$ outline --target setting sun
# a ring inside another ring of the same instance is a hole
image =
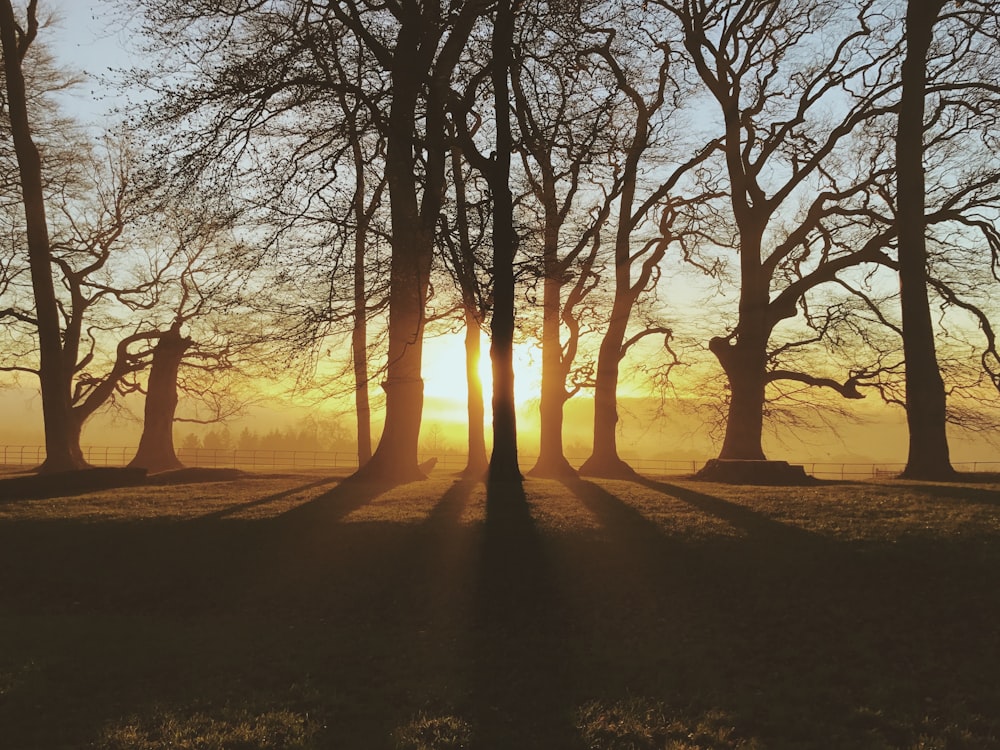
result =
[[[465,369],[465,355],[463,335],[455,333],[427,339],[424,346],[423,371],[425,396],[451,402],[456,406],[464,409],[468,392]],[[536,347],[529,341],[514,346],[515,396],[519,408],[536,398],[541,382],[541,365]],[[481,353],[478,369],[479,376],[483,386],[484,400],[488,405],[492,388],[492,374],[489,356],[489,340],[485,334],[481,338]]]

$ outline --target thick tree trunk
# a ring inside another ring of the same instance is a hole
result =
[[[740,232],[741,283],[738,320],[735,339],[717,337],[710,340],[709,348],[719,361],[728,379],[730,400],[723,445],[718,458],[736,460],[766,460],[762,444],[767,366],[767,349],[772,327],[768,320],[769,286],[771,281],[761,264],[762,222],[745,200],[745,191],[733,191],[744,198],[733,206]],[[731,166],[731,177],[735,185],[741,178]]]
[[[371,458],[354,476],[360,480],[394,484],[423,479],[424,475],[418,467],[418,446],[423,404],[423,381],[421,375],[426,287],[426,281],[430,263],[430,243],[418,232],[410,232],[410,243],[394,240],[390,280],[391,290],[387,376],[382,386],[386,394],[386,410],[383,431],[377,447]]]
[[[0,0],[0,39],[3,51],[8,112],[13,142],[18,164],[26,224],[29,263],[35,303],[40,357],[39,370],[46,449],[46,458],[38,472],[59,472],[86,467],[79,446],[79,437],[74,441],[69,388],[69,378],[63,356],[59,318],[52,276],[52,266],[42,184],[41,161],[30,131],[25,84],[21,67],[22,52],[19,48],[16,20],[10,0]]]
[[[397,40],[392,76],[393,94],[386,134],[386,171],[391,211],[392,245],[388,330],[388,361],[383,388],[386,394],[386,411],[382,435],[372,458],[353,475],[360,481],[396,484],[425,478],[418,466],[418,445],[423,403],[423,381],[421,375],[425,304],[433,246],[433,227],[428,231],[418,206],[418,188],[415,164],[417,103],[423,83],[416,61],[422,34],[420,19],[413,19],[401,27]],[[429,183],[424,191],[433,190]]]
[[[563,478],[575,476],[577,472],[565,458],[563,443],[563,409],[567,399],[565,389],[566,373],[560,336],[562,303],[561,294],[562,287],[561,270],[557,254],[557,231],[552,239],[547,237],[544,259],[545,276],[543,290],[542,367],[540,402],[540,446],[538,460],[529,473],[532,477]]]
[[[730,399],[724,441],[718,458],[736,460],[766,460],[762,445],[766,376],[766,352],[767,332],[759,330],[742,334],[736,344],[721,338],[715,338],[710,341],[709,347],[719,360],[729,381]],[[741,315],[741,329],[750,329],[749,320]]]
[[[468,389],[467,403],[468,425],[468,452],[467,465],[461,474],[471,478],[481,478],[487,473],[488,465],[485,442],[485,414],[483,386],[479,373],[479,365],[481,357],[481,327],[475,311],[467,308],[465,312],[465,360]]]
[[[178,459],[174,448],[173,433],[174,422],[178,400],[177,380],[179,368],[186,352],[192,344],[191,338],[181,336],[179,326],[172,326],[158,341],[153,353],[145,402],[143,430],[136,455],[129,464],[129,468],[143,468],[151,473],[181,468],[183,464]]]
[[[513,145],[510,118],[508,71],[510,66],[513,31],[513,15],[510,0],[499,0],[492,42],[492,68],[496,121],[496,156],[490,176],[490,184],[493,195],[493,252],[494,306],[491,324],[491,359],[493,371],[493,422],[494,436],[489,473],[489,482],[520,482],[522,478],[518,464],[514,390],[513,339],[515,326],[514,283],[513,265],[517,242],[513,219],[513,200],[510,188],[510,162]]]
[[[599,350],[594,399],[593,452],[580,468],[580,474],[608,478],[634,478],[637,472],[619,457],[617,450],[617,424],[619,419],[617,409],[617,390],[622,347],[627,329],[630,306],[625,298],[617,295],[610,322]],[[621,307],[627,304],[629,309],[622,311]]]
[[[723,339],[717,338],[710,341],[710,349],[717,356],[729,380],[730,398],[724,441],[719,455],[720,459],[767,460],[762,448],[763,420],[766,370],[765,365],[764,343],[759,341],[755,345],[746,340],[731,345]]]
[[[946,393],[936,357],[934,334],[927,289],[925,195],[923,164],[923,129],[926,76],[926,57],[935,23],[943,3],[939,0],[928,2],[908,2],[905,30],[907,49],[902,69],[902,86],[896,143],[897,179],[897,217],[899,244],[899,267],[906,392],[906,410],[909,433],[909,453],[903,477],[926,479],[949,479],[956,473],[951,465],[946,430]]]

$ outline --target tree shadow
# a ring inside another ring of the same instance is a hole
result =
[[[932,484],[906,483],[905,489],[925,493],[937,498],[959,501],[963,503],[1000,506],[1000,491],[993,489],[983,489],[953,484]],[[956,482],[968,482],[964,477]],[[996,482],[999,479],[995,476],[992,481]],[[987,483],[984,479],[983,483]]]
[[[635,483],[686,503],[707,514],[713,515],[740,529],[758,538],[784,544],[805,545],[816,545],[828,541],[825,537],[808,530],[781,522],[767,515],[724,499],[671,484],[644,478],[637,478]]]
[[[858,738],[891,736],[893,721],[878,714],[883,709],[888,717],[917,696],[946,694],[944,684],[981,685],[988,668],[976,663],[973,653],[996,653],[998,639],[977,611],[977,592],[989,577],[975,550],[942,549],[940,559],[927,555],[927,545],[840,545],[722,500],[662,483],[649,482],[652,487],[747,530],[744,537],[675,535],[599,485],[584,480],[564,483],[600,523],[600,529],[566,540],[573,582],[574,668],[576,687],[608,722],[602,725],[609,738],[617,737],[613,718],[638,725],[658,711],[692,717],[714,711],[745,737],[802,737],[802,747],[865,746]],[[621,715],[635,697],[640,717]],[[702,748],[732,746],[722,739]],[[913,737],[887,741],[904,747]]]
[[[343,477],[325,477],[325,478],[299,486],[274,494],[246,502],[230,506],[199,516],[199,520],[206,521],[219,520],[233,514],[270,504],[294,495],[300,492],[330,484],[341,482]]]
[[[571,748],[580,745],[572,721],[572,674],[564,648],[566,626],[562,605],[552,578],[551,563],[532,515],[526,494],[520,482],[496,482],[487,484],[486,518],[482,529],[473,633],[473,722],[477,748]]]
[[[339,521],[350,513],[362,507],[393,487],[395,483],[359,480],[351,476],[342,480],[332,489],[308,502],[285,511],[275,520],[277,527],[288,527],[307,533],[311,531],[322,530]]]
[[[638,544],[640,548],[648,548],[665,549],[667,540],[661,529],[644,515],[592,481],[579,478],[574,480],[565,480],[561,483],[595,516],[610,537],[623,540],[630,546]]]
[[[564,483],[581,508],[555,519],[517,485],[488,487],[485,520],[466,512],[481,483],[459,479],[440,494],[422,496],[421,513],[397,522],[345,516],[376,498],[385,488],[349,482],[326,491],[319,501],[276,518],[106,522],[5,520],[0,525],[0,630],[8,645],[0,670],[40,660],[44,668],[6,689],[0,704],[0,726],[12,747],[78,746],[95,737],[107,723],[166,709],[216,715],[229,704],[255,712],[285,707],[316,718],[318,747],[387,747],[396,727],[456,719],[470,726],[468,747],[482,748],[580,748],[580,706],[606,717],[606,747],[665,747],[644,735],[660,711],[681,744],[707,714],[733,734],[694,740],[700,748],[748,745],[819,747],[914,746],[930,712],[957,725],[995,704],[998,599],[996,548],[962,539],[852,545],[806,535],[812,547],[788,542],[781,523],[729,502],[659,482],[655,488],[714,515],[726,512],[747,534],[688,534],[629,505],[634,486],[577,480]],[[616,707],[633,705],[634,741],[613,733]],[[36,717],[58,715],[63,729],[50,729]]]
[[[0,502],[9,502],[22,499],[42,499],[79,496],[90,492],[141,485],[147,482],[146,469],[132,469],[117,467],[93,467],[79,470],[46,474],[37,474],[0,479]]]

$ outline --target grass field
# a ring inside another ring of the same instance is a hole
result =
[[[1000,748],[1000,483],[981,476],[960,484],[826,483],[805,487],[739,487],[682,480],[632,482],[527,480],[522,494],[444,475],[382,492],[322,475],[242,476],[220,481],[195,473],[165,483],[63,496],[0,499],[0,746],[6,750],[212,748],[496,748],[615,748]]]

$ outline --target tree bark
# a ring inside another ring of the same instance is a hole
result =
[[[594,398],[594,424],[592,453],[580,468],[581,475],[610,478],[634,478],[636,474],[632,467],[619,457],[617,450],[617,424],[619,419],[617,409],[617,390],[622,347],[626,333],[631,303],[616,292],[610,323],[599,348]]]
[[[711,339],[708,346],[720,363],[728,379],[730,400],[724,439],[719,458],[741,460],[766,460],[762,445],[765,396],[767,377],[767,347],[772,327],[767,320],[768,302],[768,278],[762,271],[760,261],[760,236],[745,230],[741,232],[741,292],[735,341],[718,337]]]
[[[143,429],[136,455],[129,464],[129,468],[144,468],[150,473],[182,468],[183,464],[179,461],[174,448],[173,429],[178,401],[177,377],[180,365],[186,352],[192,345],[192,339],[181,336],[179,325],[174,325],[161,336],[153,352],[145,401]]]
[[[387,125],[386,168],[391,212],[392,244],[388,330],[388,361],[383,388],[386,394],[386,408],[383,432],[372,458],[354,475],[358,480],[394,484],[425,478],[418,466],[418,445],[423,403],[423,381],[421,375],[425,304],[433,246],[433,233],[424,226],[418,204],[415,162],[417,104],[422,83],[417,64],[421,33],[419,20],[413,20],[400,26],[391,74],[393,96]]]
[[[513,14],[510,0],[499,0],[492,40],[492,79],[494,91],[496,124],[496,153],[489,180],[493,196],[493,260],[494,305],[491,326],[491,358],[493,373],[493,423],[494,437],[489,473],[489,482],[520,482],[523,478],[518,467],[516,421],[514,391],[513,340],[515,326],[514,283],[513,265],[517,243],[513,220],[513,200],[510,188],[510,162],[513,146],[510,117],[508,72],[510,67],[513,32]]]
[[[41,163],[39,154],[31,135],[24,78],[21,66],[23,57],[37,27],[34,8],[29,8],[28,33],[20,36],[10,0],[0,0],[0,40],[3,50],[8,112],[13,142],[18,164],[26,224],[29,265],[35,303],[40,358],[39,369],[46,449],[46,457],[38,472],[58,472],[82,468],[87,465],[79,448],[79,440],[74,440],[68,377],[62,349],[59,315],[52,276],[52,264],[43,192]]]
[[[767,343],[749,343],[744,339],[733,345],[721,338],[714,338],[710,343],[710,348],[719,360],[728,378],[730,389],[730,399],[724,441],[719,455],[720,459],[767,460],[762,448],[763,421],[766,371],[764,350]]]
[[[901,75],[902,84],[896,141],[897,183],[897,220],[899,243],[899,269],[906,392],[906,411],[909,434],[909,448],[907,462],[902,477],[924,479],[949,479],[955,475],[950,459],[946,428],[946,393],[937,360],[927,284],[927,263],[923,142],[927,55],[934,27],[943,4],[942,0],[908,0],[905,26],[906,52]]]

